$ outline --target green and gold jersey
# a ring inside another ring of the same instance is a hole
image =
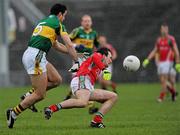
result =
[[[82,51],[84,52],[88,52],[86,53],[92,54],[94,46],[97,48],[99,47],[99,44],[97,40],[97,32],[93,30],[92,30],[88,33],[84,31],[83,27],[77,27],[79,28],[75,28],[70,34],[70,37],[73,43],[75,43],[77,45],[82,45],[86,48]],[[78,52],[81,53],[83,52]]]
[[[28,41],[28,46],[32,47],[37,48],[47,53],[51,47],[52,45],[55,41],[57,37],[57,35],[60,35],[67,34],[65,27],[59,20],[56,15],[51,15],[46,18],[41,20],[40,20],[38,24],[34,30],[31,38],[29,42]]]

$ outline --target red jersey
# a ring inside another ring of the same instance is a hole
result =
[[[94,84],[101,72],[106,67],[104,63],[102,62],[104,58],[102,54],[96,52],[91,55],[93,56],[91,56],[82,63],[80,67],[75,76],[84,76],[88,75],[90,78],[92,84]]]
[[[159,56],[159,60],[160,62],[165,61],[174,61],[174,54],[172,48],[173,50],[173,46],[177,45],[176,44],[175,38],[173,36],[169,35],[166,37],[160,37],[157,39],[156,46],[158,49]]]

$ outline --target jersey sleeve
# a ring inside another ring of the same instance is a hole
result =
[[[93,61],[94,64],[101,70],[105,69],[105,65],[102,61],[102,55],[98,53],[94,53],[92,57]]]
[[[74,40],[77,36],[79,29],[77,28],[73,29],[72,31],[69,35],[71,40]]]
[[[168,44],[172,47],[176,45],[176,41],[174,37],[171,37],[168,42],[170,42]]]

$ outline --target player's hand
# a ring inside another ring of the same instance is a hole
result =
[[[72,72],[76,72],[80,69],[79,68],[80,65],[78,61],[76,62],[75,63],[68,71],[74,73]]]
[[[176,71],[180,73],[180,63],[176,63],[175,67]]]
[[[83,52],[84,48],[85,48],[84,45],[80,44],[81,45],[76,45],[75,48],[76,51],[79,52]]]
[[[145,69],[149,63],[149,60],[147,59],[145,59],[142,64],[142,65]]]
[[[106,69],[104,70],[103,71],[103,79],[106,80],[111,80],[112,75],[111,72],[110,72]]]

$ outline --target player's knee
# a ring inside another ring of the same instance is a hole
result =
[[[36,93],[36,100],[38,101],[43,100],[46,96],[46,94],[44,93]]]
[[[53,82],[54,86],[59,86],[62,82],[62,78],[63,77],[59,76],[55,78]]]
[[[115,103],[118,99],[118,95],[115,93],[113,93],[111,98],[112,98]]]

